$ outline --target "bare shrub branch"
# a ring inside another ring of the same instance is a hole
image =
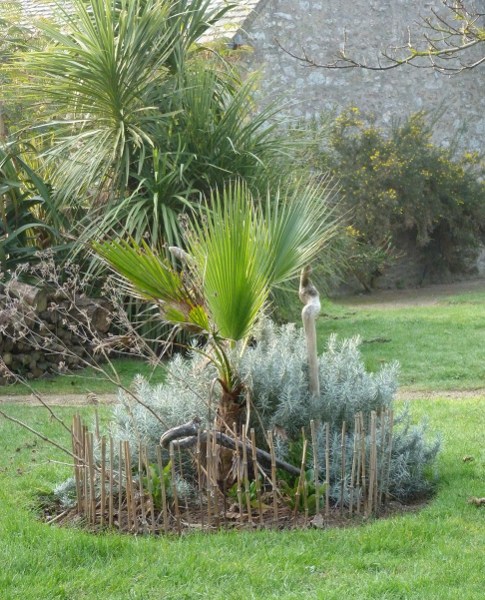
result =
[[[413,39],[408,27],[408,42],[402,46],[390,46],[381,53],[373,64],[346,51],[348,32],[345,33],[342,47],[336,54],[334,59],[326,62],[321,62],[311,55],[302,47],[299,52],[291,50],[279,40],[275,40],[277,45],[288,55],[309,67],[329,69],[343,69],[356,68],[374,71],[385,71],[408,65],[418,68],[432,69],[445,74],[454,74],[473,69],[485,63],[485,51],[481,57],[470,50],[485,47],[485,26],[483,21],[485,14],[470,0],[441,0],[447,14],[445,15],[432,8],[431,15],[421,19],[420,25],[423,30],[422,39]]]

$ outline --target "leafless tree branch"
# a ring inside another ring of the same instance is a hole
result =
[[[446,16],[432,8],[432,16],[422,18],[423,35],[421,40],[413,41],[410,31],[408,42],[405,46],[390,47],[382,52],[376,59],[375,63],[370,63],[346,52],[346,32],[342,47],[336,54],[334,59],[327,62],[321,62],[311,55],[302,47],[299,52],[290,49],[279,40],[275,40],[277,46],[287,54],[307,67],[330,69],[349,69],[356,68],[373,71],[386,71],[407,65],[423,69],[431,69],[446,74],[454,74],[473,69],[485,62],[485,56],[478,57],[469,50],[485,47],[485,13],[480,11],[471,0],[441,0],[447,12]]]

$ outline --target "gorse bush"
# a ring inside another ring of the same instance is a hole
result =
[[[350,477],[354,439],[354,418],[357,413],[362,413],[366,428],[372,411],[380,413],[391,407],[396,389],[398,365],[394,363],[383,367],[376,373],[367,373],[358,348],[359,338],[340,342],[333,336],[319,359],[321,396],[313,399],[308,392],[307,361],[305,344],[301,331],[292,325],[278,326],[265,320],[255,336],[254,344],[246,348],[237,362],[237,368],[248,395],[249,424],[257,431],[258,444],[263,445],[265,430],[274,430],[277,450],[280,458],[291,461],[301,457],[301,427],[308,429],[310,418],[319,424],[317,431],[320,465],[325,465],[325,422],[330,424],[330,487],[332,500],[337,504],[341,500],[342,466],[342,422],[346,421],[347,431],[344,443],[346,460],[345,481]],[[144,408],[125,392],[120,392],[110,432],[117,438],[130,441],[136,462],[139,441],[153,448],[158,445],[160,437],[166,430],[198,417],[205,427],[213,422],[220,392],[215,368],[195,351],[189,358],[177,356],[169,363],[166,382],[153,388],[142,378],[135,379],[133,391],[151,410]],[[428,444],[425,439],[425,425],[412,426],[408,412],[397,417],[392,450],[389,486],[391,494],[402,501],[429,493],[433,484],[433,466],[439,447],[439,441]],[[371,445],[368,432],[365,441],[367,454]],[[347,490],[342,501],[348,502]],[[320,476],[326,477],[322,466]],[[308,466],[313,464],[310,456]]]
[[[408,240],[420,249],[425,267],[455,272],[468,269],[485,232],[485,188],[483,163],[475,152],[455,156],[451,150],[435,145],[432,141],[432,129],[423,113],[414,114],[405,121],[386,131],[376,126],[370,116],[360,114],[359,109],[351,108],[337,118],[330,136],[329,147],[320,155],[320,165],[337,173],[342,187],[342,210],[348,214],[354,241],[373,249],[388,248],[389,236],[398,253],[405,250],[402,240]],[[369,284],[373,272],[378,273],[381,266],[370,260],[367,279]],[[366,255],[361,246],[360,256]]]

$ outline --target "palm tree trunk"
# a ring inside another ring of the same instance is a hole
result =
[[[239,402],[242,387],[239,385],[230,390],[224,389],[220,401],[215,422],[215,429],[233,438],[241,433],[244,411],[244,405]],[[226,489],[231,486],[235,478],[235,474],[233,469],[234,461],[234,451],[224,447],[219,447],[219,465],[218,482],[222,489]]]

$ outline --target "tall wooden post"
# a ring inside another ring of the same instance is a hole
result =
[[[316,327],[315,323],[321,308],[318,291],[313,285],[310,280],[310,275],[312,271],[311,266],[305,266],[301,273],[299,292],[299,297],[301,301],[305,306],[302,310],[302,317],[307,346],[309,373],[309,386],[311,395],[318,397],[320,394],[319,382],[318,361]]]

